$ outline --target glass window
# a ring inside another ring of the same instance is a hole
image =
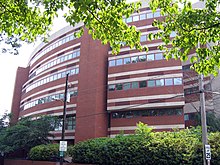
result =
[[[134,57],[131,57],[131,62],[133,63],[137,63],[138,61],[138,56]]]
[[[140,16],[140,20],[142,20],[146,19],[146,14],[141,14]]]
[[[116,62],[116,66],[121,65],[123,64],[123,60],[121,59],[117,59]]]
[[[147,61],[153,61],[154,59],[154,54],[151,54],[147,55]]]
[[[54,77],[52,76],[50,76],[50,82],[54,80]]]
[[[158,60],[162,60],[163,58],[163,54],[161,53],[156,53],[155,55],[155,59]]]
[[[115,89],[115,85],[109,85],[108,88],[109,91],[114,91]]]
[[[153,18],[153,14],[151,13],[147,13],[147,18],[150,19],[148,18]]]
[[[189,120],[189,116],[190,115],[186,114],[184,116],[184,121],[188,121]]]
[[[80,56],[80,51],[77,51],[76,54],[77,57]]]
[[[139,19],[139,15],[135,16],[133,16],[133,21],[138,21]]]
[[[76,56],[76,52],[73,52],[72,57],[75,58]]]
[[[131,87],[131,83],[124,83],[123,86],[123,90],[127,90],[131,88],[130,85]]]
[[[182,85],[182,78],[174,78],[174,85]]]
[[[132,22],[132,17],[130,17],[126,19],[127,24],[128,23]]]
[[[139,88],[139,83],[137,82],[132,82],[131,87],[134,88]]]
[[[115,60],[111,60],[110,62],[109,60],[109,67],[114,66],[115,66]]]
[[[79,72],[79,68],[76,68],[75,70],[77,75]]]
[[[73,69],[72,69],[70,74],[73,75],[77,73],[75,71],[77,70]]]
[[[61,78],[61,74],[60,72],[57,76],[58,80],[59,79]]]
[[[131,59],[128,57],[129,58],[124,58],[124,64],[128,64],[131,63]]]
[[[140,89],[141,88],[146,87],[146,81],[140,81],[139,84]]]
[[[66,77],[66,73],[64,72],[62,72],[61,75],[62,79],[64,77]]]
[[[154,13],[154,17],[160,17],[160,12],[158,11]]]
[[[147,36],[146,35],[142,35],[140,38],[141,43],[142,42],[147,41]]]
[[[158,79],[160,80],[156,80],[156,86],[164,86],[164,79]]]
[[[148,87],[154,87],[155,85],[155,80],[148,80],[147,83]]]
[[[141,62],[146,61],[146,55],[143,55],[139,56],[139,61]]]
[[[165,85],[168,86],[173,85],[173,81],[172,78],[168,78],[166,79],[165,80]]]
[[[116,84],[116,90],[122,90],[122,84]]]

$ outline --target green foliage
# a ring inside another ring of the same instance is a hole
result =
[[[150,138],[151,137],[153,133],[152,132],[153,129],[149,127],[145,124],[141,122],[140,121],[137,125],[137,129],[135,130],[135,134],[136,134],[145,138],[149,138],[148,137]]]
[[[145,125],[139,123],[136,135],[122,136],[117,136],[114,138],[100,138],[89,140],[84,142],[80,142],[69,148],[68,153],[73,158],[73,162],[80,163],[105,164],[111,164],[124,165],[131,164],[140,165],[144,164],[148,165],[152,165],[156,164],[161,165],[169,164],[170,165],[193,165],[202,164],[202,151],[201,132],[201,128],[196,128],[181,130],[176,130],[172,132],[159,132],[155,133],[150,131],[150,138],[145,134],[143,130],[146,130]],[[212,160],[213,164],[220,164],[219,159],[220,149],[219,132],[210,134],[209,141],[211,146],[212,154]],[[149,135],[149,131],[147,131],[147,135]]]
[[[156,20],[154,21],[153,26],[156,26],[161,31],[154,35],[160,37],[164,43],[164,44],[160,46],[160,49],[165,50],[165,55],[167,59],[171,58],[173,56],[180,59],[184,61],[188,60],[190,51],[196,49],[196,55],[190,58],[191,63],[193,63],[193,67],[198,73],[202,73],[206,75],[211,73],[217,75],[218,71],[220,67],[220,47],[219,43],[220,39],[220,20],[219,22],[220,14],[216,7],[220,4],[220,0],[207,0],[206,3],[205,8],[201,9],[196,9],[192,8],[192,4],[187,0],[179,0],[175,1],[169,0],[151,0],[150,6],[153,11],[160,7],[162,15],[166,16],[162,21]],[[171,40],[169,39],[172,31],[176,32],[178,34]],[[200,48],[198,48],[198,41],[200,44]]]
[[[51,117],[49,117],[45,116],[45,117],[38,118],[34,120],[30,118],[24,118],[19,121],[16,125],[10,126],[5,129],[1,132],[0,137],[0,150],[6,153],[14,152],[20,150],[27,152],[33,147],[37,145],[49,143],[48,136],[50,136],[49,132],[52,128],[52,124],[55,120]]]
[[[46,145],[39,145],[32,148],[31,149],[28,155],[28,156],[31,160],[48,161],[53,159],[54,158],[58,158],[59,156],[59,144],[48,144]]]

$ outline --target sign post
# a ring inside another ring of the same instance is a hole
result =
[[[210,145],[205,145],[205,153],[206,159],[208,163],[208,165],[210,164],[211,156],[211,150]]]

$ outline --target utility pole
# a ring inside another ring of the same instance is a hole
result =
[[[67,97],[68,83],[68,81],[69,73],[66,74],[65,89],[64,98],[63,113],[62,128],[62,134],[61,141],[64,141],[65,139],[65,133],[66,119],[66,111]],[[64,154],[60,156],[60,165],[63,165],[64,155]],[[63,152],[62,150],[61,152]]]

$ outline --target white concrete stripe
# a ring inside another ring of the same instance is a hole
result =
[[[180,93],[176,94],[172,94],[156,95],[144,96],[132,97],[122,98],[112,99],[108,99],[107,102],[108,103],[122,102],[125,101],[137,101],[142,100],[157,99],[162,99],[176,97],[180,97],[182,96],[183,98],[184,94],[185,93]]]
[[[171,66],[173,67],[169,67],[155,68],[151,69],[137,70],[126,72],[121,72],[112,74],[108,74],[108,78],[116,77],[121,76],[132,75],[145,73],[156,72],[163,71],[178,70],[182,70],[182,66]]]
[[[61,50],[56,52],[43,60],[38,63],[38,65],[37,65],[30,70],[29,73],[33,70],[37,68],[36,67],[44,62],[50,58],[56,56],[61,53],[67,51],[65,50],[71,49],[77,47],[81,45],[81,43],[76,43],[78,44],[72,45]],[[68,51],[70,52],[73,50]],[[44,54],[43,56],[45,56]]]
[[[133,78],[124,79],[120,80],[116,80],[108,81],[108,85],[112,84],[116,84],[130,82],[142,81],[147,80],[160,79],[165,78],[169,78],[182,77],[182,73],[178,73],[176,74],[172,74],[160,75],[152,76],[148,76]]]
[[[50,116],[62,116],[63,114],[63,112],[60,112],[56,113],[50,114]],[[67,111],[66,114],[69,115],[76,114],[76,110],[72,111]]]
[[[44,90],[42,90],[33,94],[27,97],[29,98],[32,97],[33,97],[42,93],[55,89],[60,88],[65,86],[65,84],[61,84],[61,85],[54,86],[50,88],[48,88]],[[71,83],[71,85],[79,84],[78,83],[78,81],[69,82]],[[22,102],[28,98],[25,98],[22,100],[20,101]],[[77,88],[76,86],[75,88]]]
[[[119,106],[108,106],[107,109],[108,111],[121,110],[135,109],[138,108],[148,108],[163,107],[177,106],[181,106],[185,105],[185,102],[183,101],[176,102],[178,101],[174,102],[170,102],[158,103],[154,103],[138,104],[127,105]]]
[[[34,112],[29,113],[25,115],[22,116],[25,117],[29,116],[43,113],[51,111],[63,109],[63,106],[56,106],[58,107],[54,107],[41,110],[38,110]],[[68,108],[72,108],[78,106],[75,104],[71,104],[66,106]],[[25,109],[24,111],[26,111]]]
[[[148,127],[155,129],[165,129],[180,128],[185,128],[185,125],[183,124],[174,124],[172,125],[148,125]],[[125,130],[123,131],[128,130],[133,130],[137,129],[137,126],[126,126],[124,127],[113,127],[109,128],[109,131],[120,131]]]

